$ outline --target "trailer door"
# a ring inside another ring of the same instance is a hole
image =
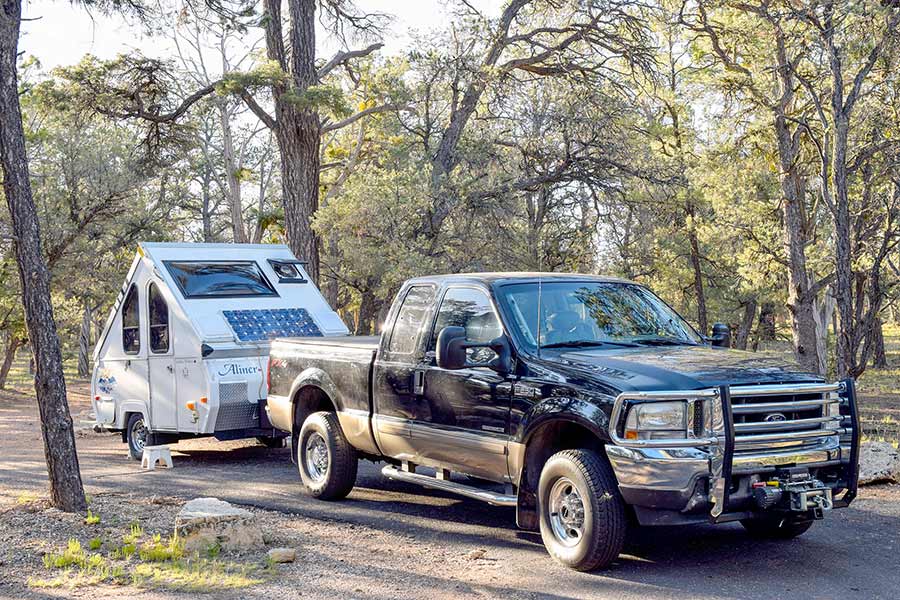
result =
[[[174,350],[172,341],[168,306],[156,282],[151,282],[148,287],[147,300],[148,305],[149,349],[148,359],[149,363],[150,401],[151,420],[154,430],[173,431],[177,429],[177,414],[178,410],[175,383],[175,369]]]

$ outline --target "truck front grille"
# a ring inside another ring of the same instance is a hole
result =
[[[836,410],[829,410],[829,404],[840,402],[835,386],[821,386],[822,389],[807,389],[814,386],[801,386],[789,385],[737,386],[730,388],[730,392],[735,434],[735,452],[765,448],[788,448],[813,444],[825,437],[839,434],[836,425],[841,419]]]

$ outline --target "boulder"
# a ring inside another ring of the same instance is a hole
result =
[[[175,526],[175,534],[184,544],[185,549],[189,551],[197,550],[201,551],[215,544],[226,550],[238,550],[262,547],[264,543],[262,533],[255,521],[253,513],[216,498],[198,498],[188,502],[183,506],[176,519]]]
[[[268,551],[267,556],[270,561],[276,563],[287,563],[294,562],[296,558],[296,550],[292,548],[273,548]]]
[[[885,442],[866,442],[861,444],[859,462],[860,469],[859,474],[859,481],[860,485],[883,482],[900,482],[900,452],[889,443]]]

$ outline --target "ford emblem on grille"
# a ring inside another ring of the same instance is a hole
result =
[[[787,421],[786,416],[782,413],[770,413],[765,416],[764,421],[767,422],[778,422]]]

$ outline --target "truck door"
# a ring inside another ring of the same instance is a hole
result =
[[[411,286],[398,301],[399,309],[388,318],[389,327],[382,339],[374,367],[373,386],[374,411],[373,423],[378,446],[384,454],[402,460],[416,460],[416,454],[411,445],[411,423],[424,417],[415,379],[423,376],[424,345],[423,334],[428,328],[425,324],[429,319],[436,295],[436,287],[429,284]]]
[[[149,354],[148,353],[151,421],[154,430],[173,431],[177,429],[177,416],[178,409],[175,382],[175,369],[174,350],[172,342],[168,306],[156,282],[150,282],[147,293]]]
[[[458,370],[446,370],[437,367],[433,358],[438,333],[446,326],[460,326],[466,329],[468,339],[472,341],[490,341],[503,333],[502,326],[486,291],[476,287],[450,287],[443,296],[432,331],[427,341],[423,388],[419,390],[419,411],[417,420],[411,423],[412,445],[424,461],[448,465],[464,472],[495,480],[507,479],[507,452],[511,386],[505,377],[488,368],[474,368]],[[494,354],[490,349],[479,348],[470,350],[472,362],[483,362],[492,359]]]

